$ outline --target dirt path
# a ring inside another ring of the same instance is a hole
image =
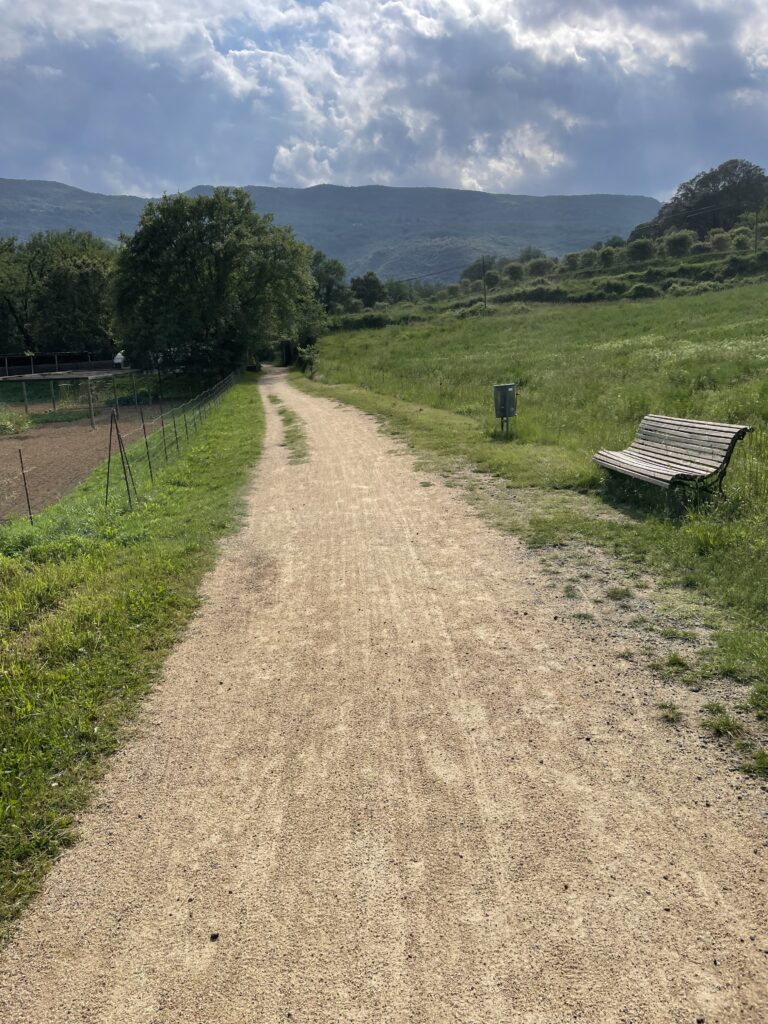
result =
[[[9,1024],[92,1022],[116,1024],[327,1024],[635,1022],[764,1022],[768,1016],[768,894],[764,792],[724,769],[714,751],[656,721],[653,682],[580,624],[564,622],[531,556],[473,516],[456,492],[423,480],[364,415],[297,392],[276,375],[265,384],[306,422],[310,461],[291,465],[271,403],[266,453],[252,488],[247,526],[229,542],[205,589],[206,601],[143,713],[139,734],[117,757],[83,824],[83,842],[64,855],[0,960],[0,1019]]]

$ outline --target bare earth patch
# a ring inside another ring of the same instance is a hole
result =
[[[65,853],[0,959],[0,1018],[12,1024],[65,1021],[164,1024],[486,1022],[557,1024],[561,1022],[762,1022],[768,1014],[768,966],[765,792],[731,771],[719,749],[660,721],[654,710],[666,686],[620,653],[620,639],[564,611],[563,586],[515,539],[493,529],[437,478],[426,488],[412,461],[362,413],[292,390],[278,373],[263,384],[302,420],[309,461],[291,464],[275,406],[268,404],[268,444],[250,493],[248,523],[227,545],[205,588],[205,602],[145,708],[135,737],[118,756],[82,824],[82,843]]]

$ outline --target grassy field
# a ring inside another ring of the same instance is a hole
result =
[[[513,487],[570,488],[594,493],[594,511],[613,505],[631,513],[627,518],[549,509],[545,499],[521,529],[533,543],[558,544],[576,538],[605,546],[625,558],[644,563],[667,580],[697,589],[723,611],[722,627],[708,670],[751,686],[748,698],[757,714],[768,714],[768,285],[749,285],[728,291],[681,298],[583,305],[518,307],[484,318],[461,319],[440,314],[429,322],[333,335],[321,341],[316,361],[316,383],[308,385],[382,416],[415,447],[445,460],[458,460],[506,479]],[[640,486],[607,486],[590,456],[600,447],[621,448],[630,441],[641,417],[650,412],[751,424],[756,432],[739,445],[726,481],[727,499],[681,512],[661,492]],[[493,415],[491,385],[511,381],[519,383],[518,413],[509,440],[499,435]]]
[[[84,802],[92,782],[103,769],[105,756],[115,749],[132,710],[157,677],[164,658],[196,607],[199,581],[214,560],[217,540],[238,523],[241,489],[260,452],[264,416],[256,386],[249,382],[237,385],[209,415],[185,452],[159,474],[155,488],[130,512],[117,501],[106,512],[103,507],[104,470],[95,471],[75,493],[36,517],[34,527],[20,520],[0,529],[0,929],[20,911],[60,848],[72,840],[73,815]]]

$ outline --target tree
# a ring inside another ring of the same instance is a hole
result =
[[[350,290],[346,283],[346,269],[340,261],[328,257],[319,250],[313,250],[311,260],[311,271],[316,283],[316,297],[328,314],[345,309],[351,296]]]
[[[497,261],[495,257],[491,256],[481,256],[475,260],[464,269],[460,275],[460,279],[471,281],[476,280],[482,281],[483,274],[488,271],[496,267]]]
[[[669,231],[663,238],[664,246],[666,254],[673,257],[680,257],[688,254],[694,244],[698,241],[698,237],[695,231],[689,230]]]
[[[622,237],[617,235],[614,235],[605,240],[605,247],[619,248],[626,246],[626,241]]]
[[[596,265],[598,253],[592,249],[587,249],[580,253],[579,259],[580,267],[583,269],[591,269]]]
[[[523,263],[526,263],[536,259],[546,258],[546,254],[540,249],[531,245],[527,245],[519,252],[518,260]]]
[[[486,273],[485,277],[485,281],[487,288],[495,288],[499,283],[501,279],[499,273],[495,270],[491,270]]]
[[[109,286],[113,263],[113,251],[106,243],[87,232],[70,231],[35,233],[24,243],[5,238],[0,245],[0,307],[3,311],[4,345],[6,351],[52,352],[73,351],[108,352],[112,345],[110,321]]]
[[[511,261],[505,265],[503,269],[504,276],[508,278],[512,282],[518,282],[522,280],[524,275],[524,268],[521,262]]]
[[[728,231],[745,211],[756,211],[762,208],[768,199],[768,178],[762,168],[746,160],[731,159],[708,171],[701,172],[679,186],[671,200],[662,206],[653,221],[649,222],[653,234],[658,236],[673,228],[686,228],[694,230],[702,239],[711,228],[720,227]],[[631,239],[642,237],[636,232],[645,225],[641,225],[632,232]]]
[[[258,216],[246,191],[240,189],[216,188],[211,196],[166,196],[145,206],[137,232],[131,238],[123,238],[117,261],[115,288],[116,325],[130,360],[141,367],[160,363],[166,368],[182,368],[206,378],[233,370],[281,339],[295,344],[320,322],[322,310],[316,298],[316,283],[310,271],[311,251],[294,237],[290,229],[274,225],[271,216]]]
[[[371,308],[378,302],[386,300],[386,289],[384,285],[378,277],[373,271],[368,271],[365,275],[351,279],[350,285],[351,289],[355,296],[360,299],[366,308]]]
[[[564,255],[562,259],[562,266],[569,271],[576,271],[579,267],[579,253],[575,252],[571,252]]]

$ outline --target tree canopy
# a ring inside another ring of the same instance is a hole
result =
[[[663,205],[654,219],[637,226],[630,236],[630,240],[645,237],[656,237],[674,229],[692,229],[702,238],[713,228],[731,229],[745,212],[760,210],[768,201],[768,178],[762,168],[745,160],[731,159],[710,170],[701,172],[679,185],[672,199]]]
[[[138,366],[161,362],[164,367],[180,367],[205,376],[226,372],[243,364],[270,343],[280,339],[299,341],[318,327],[322,312],[316,297],[317,284],[310,270],[311,251],[287,228],[274,225],[271,216],[257,214],[245,189],[217,188],[211,196],[172,195],[147,203],[135,235],[123,239],[116,266],[115,295],[116,327],[131,362]]]

